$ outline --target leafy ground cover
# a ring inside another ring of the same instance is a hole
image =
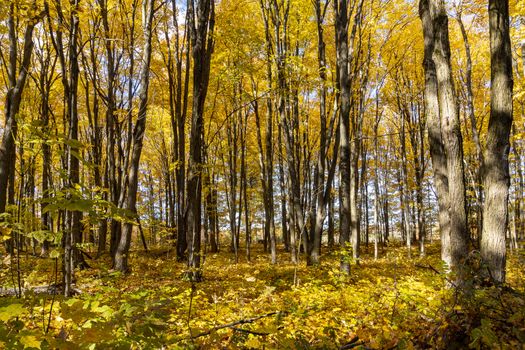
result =
[[[508,285],[501,287],[475,287],[468,293],[449,287],[440,265],[438,244],[429,245],[427,257],[408,259],[405,247],[389,248],[378,261],[365,254],[359,266],[353,265],[350,277],[341,275],[338,268],[339,257],[336,252],[328,253],[319,267],[290,264],[288,255],[279,255],[279,265],[272,266],[267,255],[255,250],[252,261],[234,264],[230,252],[206,256],[203,282],[194,284],[184,280],[185,265],[177,261],[172,251],[134,252],[132,258],[134,269],[128,276],[108,270],[109,262],[104,258],[91,262],[92,268],[77,272],[77,287],[81,293],[72,298],[27,292],[22,298],[0,297],[0,348],[83,349],[212,349],[216,348],[241,349],[342,349],[487,348],[520,349],[525,345],[525,258],[523,254],[512,254],[508,262]],[[53,281],[54,260],[23,256],[20,262],[27,286],[45,285]],[[1,276],[2,286],[9,287],[11,278],[10,259],[4,258]]]

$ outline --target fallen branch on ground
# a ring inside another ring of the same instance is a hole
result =
[[[438,270],[430,264],[426,265],[415,264],[415,267],[425,269],[429,269],[439,275],[443,275],[445,279],[449,284],[455,288],[457,287],[456,283],[455,283],[451,280],[442,272]]]
[[[261,336],[265,336],[270,334],[271,333],[265,332],[259,332],[246,329],[237,327],[230,327],[234,330],[239,332],[251,334]]]
[[[349,342],[339,347],[339,350],[347,350],[352,349],[356,347],[364,344],[364,342],[363,341],[359,341],[359,337],[358,336],[354,336]]]
[[[194,339],[205,336],[210,335],[211,333],[221,329],[230,328],[238,331],[247,332],[258,335],[268,335],[265,333],[260,333],[247,330],[236,327],[234,326],[245,324],[252,323],[263,318],[269,317],[271,316],[284,314],[286,312],[279,311],[275,311],[269,313],[257,316],[251,318],[243,319],[226,324],[222,325],[216,326],[207,331],[198,334],[193,336],[189,337],[189,339]]]
[[[43,294],[47,294],[52,295],[57,294],[61,294],[63,290],[61,284],[57,285],[52,284],[50,285],[38,286],[26,288],[21,288],[21,294],[23,295],[27,293],[33,293],[38,295]],[[17,296],[19,291],[18,288],[4,288],[0,287],[0,297]],[[82,291],[76,288],[73,288],[73,294],[76,295],[82,294]]]

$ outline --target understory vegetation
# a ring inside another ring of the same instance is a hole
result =
[[[392,245],[376,260],[366,252],[349,277],[339,270],[340,252],[326,251],[321,265],[315,268],[291,264],[287,253],[279,254],[277,266],[270,263],[270,257],[255,245],[251,263],[242,259],[234,265],[232,254],[225,249],[221,253],[207,255],[203,265],[204,281],[193,283],[184,278],[187,265],[177,261],[175,252],[166,250],[132,251],[130,258],[135,269],[128,275],[108,270],[108,256],[89,261],[91,268],[77,272],[76,296],[65,298],[51,289],[46,293],[34,293],[31,287],[54,284],[55,259],[24,255],[20,257],[23,285],[27,288],[22,298],[8,297],[0,298],[0,348],[39,349],[159,349],[202,348],[263,349],[352,349],[474,348],[519,349],[525,342],[525,256],[522,251],[510,255],[508,260],[507,285],[484,287],[479,284],[456,288],[443,272],[438,243],[431,243],[425,257],[407,258],[406,247]],[[1,271],[1,285],[8,286],[15,281],[16,267],[5,257]]]

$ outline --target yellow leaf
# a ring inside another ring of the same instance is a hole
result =
[[[248,348],[253,348],[257,349],[261,347],[261,343],[259,341],[256,337],[251,337],[246,341],[245,346]]]
[[[10,319],[16,317],[17,317],[25,313],[26,313],[26,311],[22,304],[11,304],[11,305],[4,307],[0,308],[0,321],[6,322]]]
[[[20,342],[24,347],[24,349],[29,348],[35,348],[40,349],[41,341],[36,338],[35,336],[31,335],[25,335],[20,338]]]

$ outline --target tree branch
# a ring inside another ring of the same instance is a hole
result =
[[[272,316],[277,315],[285,314],[285,312],[279,311],[276,311],[257,316],[251,318],[243,319],[226,324],[214,327],[209,330],[190,337],[190,339],[194,339],[205,336],[209,335],[213,332],[222,329],[226,328],[230,328],[237,331],[245,332],[257,335],[267,335],[267,333],[257,332],[252,331],[236,327],[235,326],[254,322],[260,319]]]

